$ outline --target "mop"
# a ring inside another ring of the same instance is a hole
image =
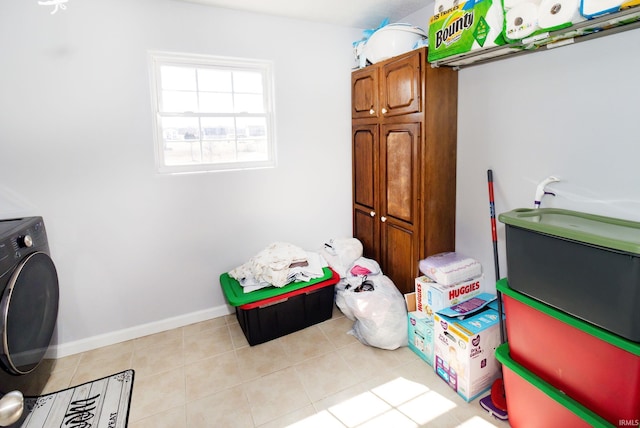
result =
[[[493,416],[504,421],[508,419],[506,398],[502,376],[500,376],[493,384],[491,388],[491,394],[483,398],[479,401],[480,405]],[[489,200],[493,246],[495,275],[496,284],[500,278],[499,269],[496,222],[492,171],[490,168],[487,172],[488,182]],[[505,336],[503,318],[502,299],[501,292],[496,289],[499,316],[500,344],[505,343]]]

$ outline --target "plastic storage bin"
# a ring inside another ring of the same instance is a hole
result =
[[[294,332],[331,318],[333,313],[335,284],[339,281],[339,275],[329,268],[324,268],[324,276],[308,282],[291,283],[281,288],[275,287],[265,288],[248,293],[244,293],[240,284],[226,273],[220,275],[220,283],[226,298],[231,305],[236,307],[236,316],[248,342],[251,346],[263,343]]]
[[[511,289],[505,278],[497,282],[497,288],[503,296],[509,347],[513,360],[613,424],[617,424],[621,421],[640,421],[640,344],[630,341],[562,312]]]
[[[506,247],[509,284],[511,288],[635,342],[640,342],[640,223],[612,218],[559,209],[518,209],[499,215],[499,220],[506,224]]]
[[[517,363],[511,357],[509,351],[509,344],[505,343],[499,346],[496,351],[496,357],[503,366],[503,378],[508,410],[509,425],[515,428],[568,427],[574,428],[609,427],[614,426],[592,411],[581,405]]]

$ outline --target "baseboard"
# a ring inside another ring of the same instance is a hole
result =
[[[145,324],[84,339],[72,342],[49,346],[45,358],[52,359],[56,359],[129,340],[185,326],[191,324],[227,315],[231,313],[228,306],[224,305],[217,307]]]

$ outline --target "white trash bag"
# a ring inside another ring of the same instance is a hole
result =
[[[354,335],[363,344],[389,350],[393,350],[407,345],[408,339],[408,322],[406,304],[403,296],[393,283],[390,278],[382,274],[369,276],[365,275],[346,279],[344,289],[339,293],[344,308],[339,306],[343,313],[350,319],[355,319],[353,327],[349,333]]]

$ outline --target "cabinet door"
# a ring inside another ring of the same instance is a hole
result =
[[[378,79],[378,68],[373,66],[352,72],[352,118],[355,119],[378,117],[379,96]]]
[[[380,103],[382,116],[387,117],[420,112],[421,102],[421,55],[418,50],[414,54],[407,57],[402,57],[397,60],[384,64],[381,71],[381,95]]]
[[[353,155],[353,198],[354,202],[353,235],[360,240],[363,245],[363,253],[365,257],[379,260],[379,216],[377,212],[379,203],[378,186],[379,164],[379,125],[371,125],[353,125],[352,151]]]
[[[399,290],[403,293],[411,292],[414,288],[414,281],[418,271],[419,251],[419,241],[418,234],[419,222],[420,130],[420,123],[383,124],[381,128],[380,145],[380,220],[381,264],[386,274],[392,279]]]

